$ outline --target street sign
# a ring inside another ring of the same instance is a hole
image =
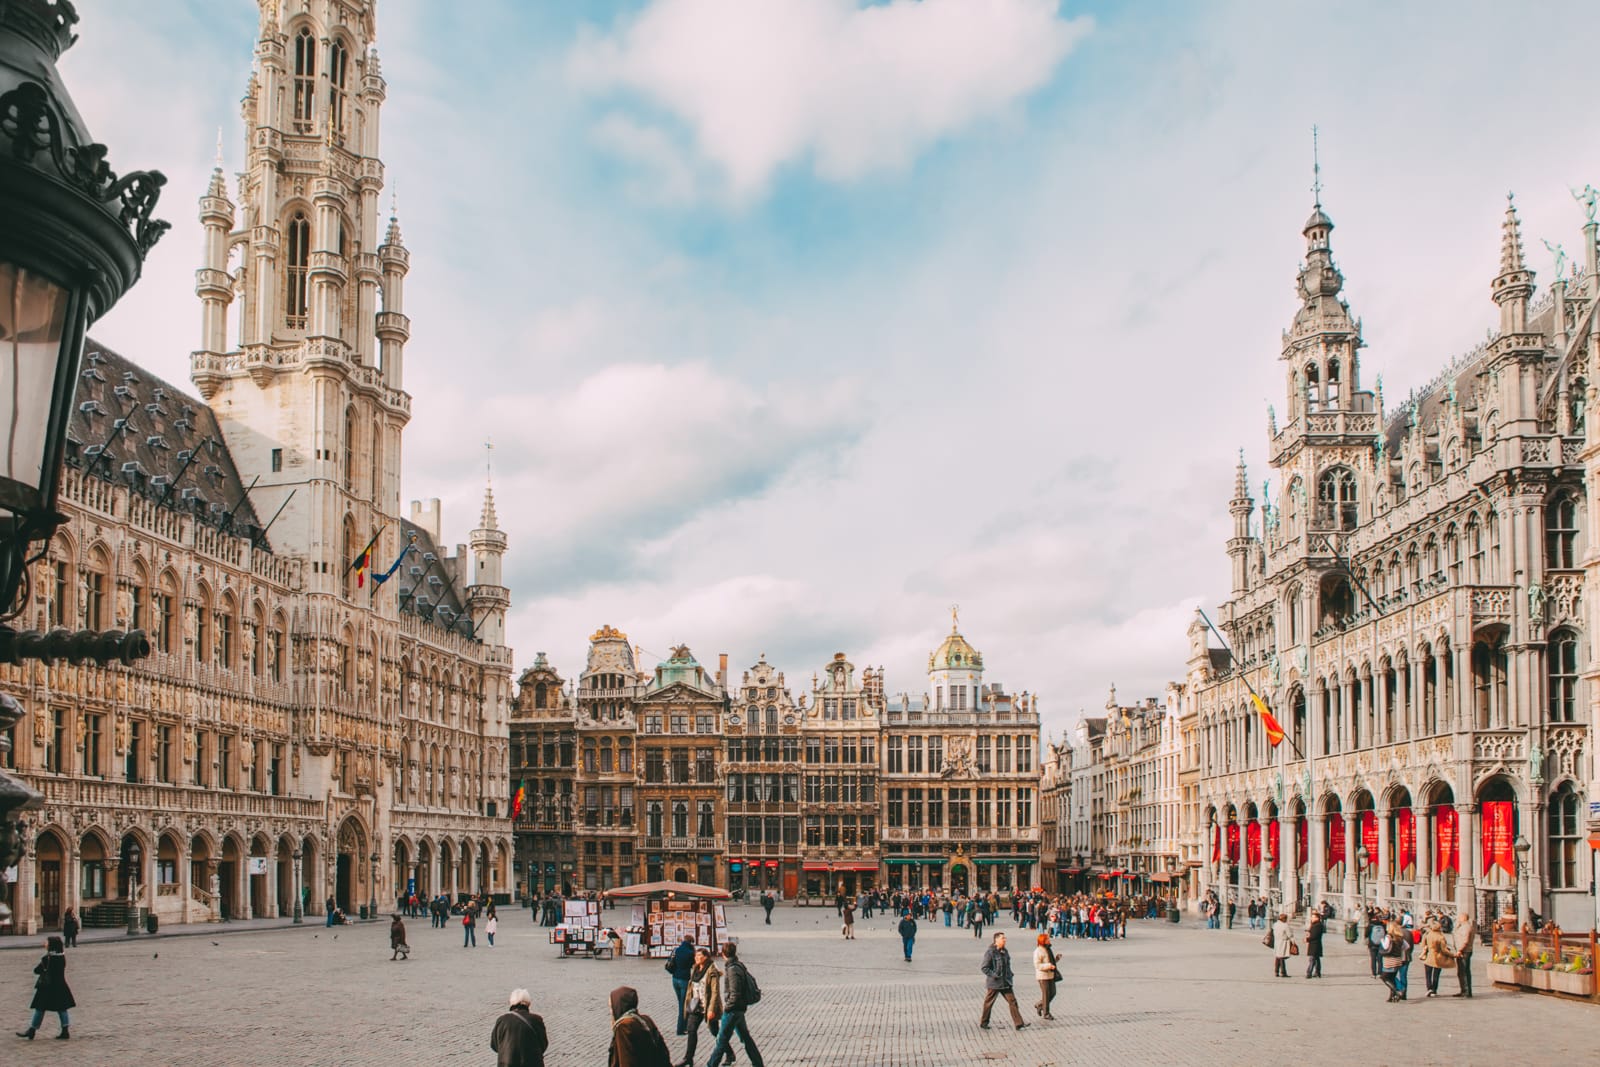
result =
[[[407,897],[415,895],[416,891],[416,880],[413,876],[407,879]]]

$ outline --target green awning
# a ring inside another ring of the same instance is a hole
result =
[[[901,865],[935,863],[944,863],[943,857],[929,857],[892,857],[886,858],[884,862],[891,865]]]

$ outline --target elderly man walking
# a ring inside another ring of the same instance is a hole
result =
[[[1456,942],[1455,948],[1456,970],[1459,988],[1456,997],[1472,998],[1472,985],[1471,966],[1475,928],[1475,923],[1469,915],[1463,911],[1459,915],[1454,931]]]
[[[996,997],[1003,997],[1007,1004],[1015,1029],[1020,1030],[1029,1025],[1022,1017],[1014,994],[1014,975],[1010,957],[1006,947],[1006,934],[997,931],[993,936],[993,942],[985,953],[981,967],[982,972],[985,976],[986,993],[983,1001],[980,1028],[990,1029],[991,1010]]]
[[[509,994],[509,1010],[498,1019],[492,1031],[490,1047],[498,1056],[497,1067],[545,1067],[544,1054],[548,1046],[548,1038],[542,1017],[530,1011],[531,997],[527,989],[516,989]]]

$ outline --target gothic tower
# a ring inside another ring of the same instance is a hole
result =
[[[502,564],[507,545],[506,535],[497,525],[492,486],[487,486],[479,526],[469,534],[473,560],[473,569],[466,593],[476,636],[489,645],[501,646],[505,644],[506,613],[510,603],[509,589],[503,584]]]
[[[403,543],[397,516],[402,432],[411,411],[401,372],[409,325],[401,309],[408,258],[395,217],[380,224],[379,112],[386,93],[374,48],[374,0],[260,0],[260,31],[243,105],[246,163],[238,178],[238,207],[229,201],[220,161],[199,210],[206,235],[196,289],[202,301],[201,348],[192,354],[191,378],[215,411],[246,483],[260,476],[253,497],[257,511],[269,517],[288,502],[268,536],[277,551],[308,560],[307,587],[315,593],[349,592],[348,564],[380,529],[373,559],[391,559]]]

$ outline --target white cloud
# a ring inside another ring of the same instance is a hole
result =
[[[639,94],[689,128],[698,151],[721,171],[736,199],[761,192],[778,169],[810,154],[817,174],[831,180],[850,180],[881,169],[904,167],[929,145],[1003,112],[1048,82],[1057,66],[1092,26],[1089,18],[1063,19],[1058,0],[902,0],[864,7],[853,0],[657,0],[641,14],[621,21],[607,34],[588,34],[573,51],[571,66],[579,84],[597,90],[621,89]],[[637,124],[624,139],[612,128],[613,148],[636,158],[643,149]],[[648,149],[653,164],[664,158],[660,140]]]

